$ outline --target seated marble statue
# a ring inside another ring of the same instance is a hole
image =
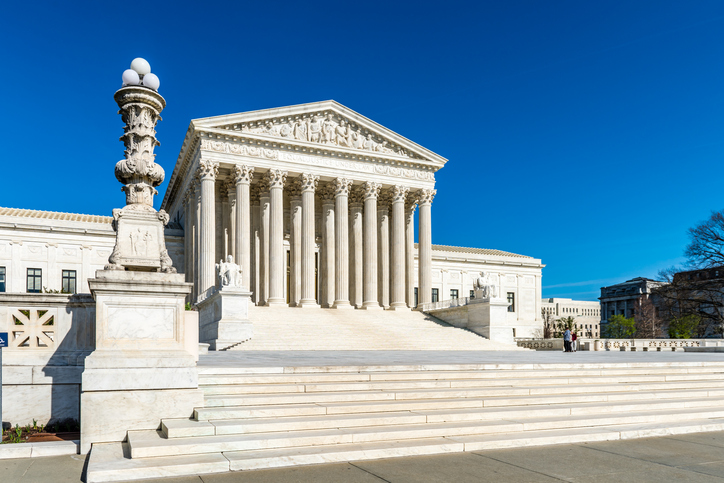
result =
[[[225,261],[221,260],[216,265],[217,274],[220,288],[229,287],[241,287],[242,272],[241,267],[233,262],[233,258],[230,254]]]
[[[487,274],[484,272],[480,272],[480,276],[474,280],[473,287],[475,292],[476,298],[478,297],[486,299],[487,298],[498,298],[497,287],[492,279],[489,274]]]

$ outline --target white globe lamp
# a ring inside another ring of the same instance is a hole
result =
[[[150,65],[145,59],[141,58],[135,58],[132,62],[130,68],[137,73],[142,77],[150,73],[151,69]]]
[[[147,73],[143,78],[143,84],[144,86],[152,89],[157,91],[160,85],[160,81],[158,77],[154,74],[152,73]]]
[[[139,74],[135,71],[131,69],[128,69],[123,72],[122,77],[123,86],[128,85],[138,85],[140,82],[140,78]]]

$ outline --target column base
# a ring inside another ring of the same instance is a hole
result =
[[[302,301],[298,304],[296,306],[297,308],[301,308],[305,309],[310,308],[314,308],[318,309],[322,307],[313,300],[309,300],[311,301]]]
[[[408,312],[412,310],[406,305],[396,305],[392,304],[387,310],[394,311],[406,311]]]
[[[340,309],[345,310],[350,309],[354,309],[354,308],[350,303],[349,301],[335,301],[333,306],[330,308],[336,309]]]
[[[378,302],[368,302],[370,303],[365,302],[361,308],[363,310],[383,310],[383,309],[382,305],[381,307]]]

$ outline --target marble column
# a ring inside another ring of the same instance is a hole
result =
[[[381,186],[379,183],[371,182],[367,182],[363,185],[364,195],[364,272],[363,276],[364,290],[364,294],[363,309],[381,309],[378,299],[378,253],[377,212],[377,200]]]
[[[199,296],[205,298],[205,292],[210,288],[215,287],[215,181],[218,174],[218,162],[202,160],[198,169],[198,174],[201,185],[201,190],[200,257],[201,261],[200,268],[200,277]]]
[[[328,308],[333,306],[335,298],[335,197],[334,199],[335,189],[331,184],[327,184],[320,191],[322,202],[322,268],[321,278],[322,282],[322,292],[321,303],[322,307]]]
[[[351,304],[356,308],[361,308],[364,302],[363,287],[363,209],[364,192],[361,187],[357,186],[350,191],[349,204],[350,213],[349,234],[349,249],[350,253],[349,274],[349,291]]]
[[[231,215],[231,205],[229,197],[228,183],[226,180],[220,183],[221,213],[221,238],[220,236],[221,244],[220,250],[218,250],[216,260],[225,259],[229,253],[229,243]]]
[[[267,300],[267,305],[282,305],[286,304],[284,293],[284,279],[286,271],[283,244],[284,235],[283,222],[284,213],[283,200],[283,188],[288,172],[277,169],[270,169],[265,176],[269,184],[270,198],[269,252],[269,296]]]
[[[430,303],[432,298],[432,251],[431,228],[431,204],[437,190],[432,189],[423,189],[418,192],[418,199],[419,213],[418,217],[419,227],[418,270],[419,270],[418,281],[419,285],[418,294],[418,304],[423,304]],[[441,293],[441,300],[443,296]]]
[[[242,287],[246,290],[251,290],[251,216],[250,193],[250,183],[253,178],[254,168],[244,165],[239,165],[234,167],[233,171],[236,201],[234,231],[234,262],[240,265],[242,272]]]
[[[398,310],[408,308],[405,299],[405,289],[406,285],[405,268],[405,202],[409,188],[399,185],[395,185],[392,190],[392,219],[391,254],[392,258],[391,265],[391,294],[390,309]]]
[[[291,183],[290,190],[290,282],[290,306],[298,306],[301,300],[302,264],[302,204],[301,179],[296,179]]]
[[[184,264],[185,282],[192,282],[192,277],[191,262],[192,258],[191,251],[193,231],[192,227],[191,206],[191,199],[193,195],[193,188],[189,187],[186,191],[183,198],[184,214]]]
[[[229,204],[229,232],[228,237],[229,241],[228,250],[228,255],[231,255],[235,263],[240,264],[236,250],[236,239],[237,231],[236,226],[237,222],[238,200],[236,192],[236,181],[233,175],[233,170],[232,172],[232,176],[227,185]]]
[[[270,245],[269,241],[270,231],[270,194],[267,180],[263,180],[260,186],[260,257],[260,295],[258,305],[266,305],[269,295],[269,251]]]
[[[200,293],[200,278],[201,256],[200,246],[201,244],[200,228],[201,222],[201,182],[197,175],[194,184],[194,199],[193,203],[194,215],[194,247],[193,252],[194,262],[194,285],[193,300],[196,301]]]
[[[260,265],[261,239],[260,234],[261,230],[260,199],[260,186],[258,183],[249,187],[249,198],[251,218],[250,219],[251,226],[250,245],[251,256],[250,259],[250,272],[249,289],[252,293],[252,301],[259,304],[261,289],[260,278]]]
[[[335,291],[334,308],[351,308],[349,297],[349,230],[348,197],[352,182],[351,180],[344,178],[336,178],[334,181],[335,197]]]
[[[417,198],[411,191],[407,197],[405,205],[405,278],[406,282],[405,284],[406,290],[405,295],[407,306],[411,308],[415,308],[414,291],[414,215],[417,203]]]
[[[378,237],[378,296],[380,305],[385,308],[389,308],[390,294],[390,247],[389,212],[390,194],[388,190],[380,192],[378,199],[377,209]]]
[[[315,191],[318,183],[319,177],[309,173],[303,173],[300,178],[302,219],[301,226],[301,299],[298,306],[303,308],[314,307],[319,307],[315,298],[315,208]]]

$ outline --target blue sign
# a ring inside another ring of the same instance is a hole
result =
[[[0,348],[9,346],[8,345],[8,333],[6,332],[0,332]]]

